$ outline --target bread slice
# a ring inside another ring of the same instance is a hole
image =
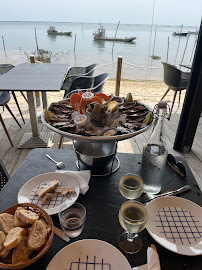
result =
[[[0,257],[5,258],[9,255],[12,250],[9,250],[6,248],[4,246],[0,253]]]
[[[42,203],[45,204],[46,204],[53,198],[53,194],[49,193],[45,193],[47,194],[42,198]]]
[[[3,243],[5,239],[5,235],[1,230],[0,233],[0,252],[3,248]]]
[[[28,224],[32,224],[37,220],[39,219],[39,215],[36,213],[29,210],[24,209],[20,209],[17,213],[18,218],[23,222]]]
[[[47,229],[45,224],[42,220],[39,220],[35,221],[31,228],[30,233],[28,237],[28,249],[32,250],[33,251],[37,251],[39,250],[45,245],[46,241],[47,233]]]
[[[22,221],[19,217],[19,210],[25,210],[25,208],[23,207],[18,207],[15,212],[14,217],[14,223],[15,227],[21,227],[26,228],[28,225],[28,223]]]
[[[12,256],[12,264],[15,264],[27,261],[28,259],[29,261],[29,256],[31,255],[32,251],[29,250],[27,244],[28,246],[28,238],[27,236],[23,236],[20,242],[14,249]]]
[[[20,227],[16,227],[12,229],[11,229],[7,235],[6,234],[5,240],[3,244],[3,246],[9,250],[15,247],[21,240],[23,235],[26,234],[26,229],[24,229]]]
[[[63,186],[61,187],[56,187],[54,190],[55,192],[60,193],[65,196],[69,194],[76,194],[75,189],[71,187]]]
[[[58,180],[54,180],[52,181],[48,184],[48,185],[36,190],[35,189],[35,194],[36,194],[40,197],[38,198],[43,198],[41,197],[45,196],[46,193],[53,191],[58,184],[59,182]]]
[[[9,231],[15,227],[14,224],[14,216],[8,213],[3,213],[1,214],[0,215],[0,230],[1,230],[6,234],[8,234]]]

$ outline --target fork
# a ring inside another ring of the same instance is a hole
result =
[[[144,194],[144,195],[140,197],[142,203],[147,203],[156,198],[162,197],[165,196],[170,196],[180,194],[191,189],[191,186],[187,185],[185,186],[184,186],[178,189],[170,191],[157,195],[149,194],[151,195],[147,194]]]

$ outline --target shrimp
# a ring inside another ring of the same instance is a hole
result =
[[[80,104],[81,96],[78,94],[77,93],[73,93],[70,98],[70,103],[73,108],[77,111],[80,109]]]
[[[87,102],[85,98],[81,98],[79,106],[80,114],[82,114],[86,112],[87,106]]]

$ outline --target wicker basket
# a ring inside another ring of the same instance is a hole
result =
[[[36,256],[25,262],[16,264],[12,264],[8,263],[8,264],[1,262],[0,263],[0,269],[22,269],[29,266],[30,265],[36,261],[42,256],[46,253],[50,246],[53,240],[54,235],[53,228],[53,223],[51,217],[47,214],[45,210],[34,204],[28,203],[24,203],[20,204],[17,204],[12,206],[4,211],[2,212],[7,213],[14,214],[15,210],[20,206],[39,214],[41,219],[43,219],[46,223],[50,229],[50,233],[49,231],[47,241],[45,245],[39,252]]]

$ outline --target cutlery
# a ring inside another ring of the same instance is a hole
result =
[[[47,154],[46,153],[46,157],[50,159],[51,160],[56,164],[57,168],[62,169],[65,167],[64,163],[62,162],[58,162],[56,161],[51,157]]]
[[[67,236],[66,235],[62,230],[55,226],[53,228],[54,233],[59,237],[65,241],[68,242],[70,241],[70,238]]]
[[[166,192],[158,195],[146,194],[141,197],[139,198],[141,198],[141,202],[146,203],[147,203],[152,200],[156,198],[162,197],[165,196],[171,196],[180,194],[191,189],[191,186],[187,185],[185,186],[184,186],[178,189]]]

